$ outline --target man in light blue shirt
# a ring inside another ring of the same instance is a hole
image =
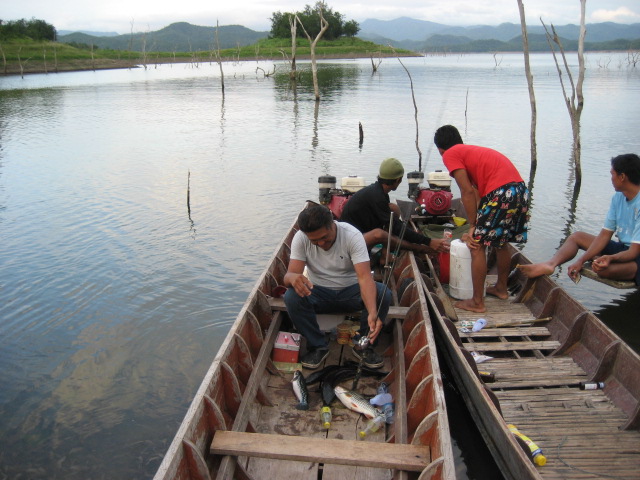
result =
[[[586,261],[592,260],[592,270],[604,279],[635,281],[636,285],[640,285],[640,157],[635,154],[624,154],[611,159],[611,179],[615,192],[603,228],[597,236],[580,231],[572,233],[550,260],[540,263],[519,266],[520,270],[530,278],[552,274],[557,266],[574,258],[579,250],[586,250],[577,260],[568,267],[568,275],[575,280]],[[618,241],[611,240],[615,232]]]

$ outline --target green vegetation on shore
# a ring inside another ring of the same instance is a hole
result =
[[[0,54],[2,58],[2,73],[7,74],[34,73],[112,68],[125,68],[137,65],[160,63],[217,61],[217,50],[191,52],[139,52],[105,49],[99,49],[88,45],[80,44],[73,45],[49,41],[36,41],[28,39],[14,39],[0,43]],[[407,50],[394,49],[356,38],[344,38],[319,42],[316,48],[316,58],[346,58],[390,56],[408,56],[416,54]],[[234,60],[267,59],[281,60],[289,58],[291,54],[291,40],[279,39],[262,39],[253,45],[220,50],[220,58],[224,61]],[[297,58],[304,58],[310,54],[309,41],[301,39],[297,39]]]

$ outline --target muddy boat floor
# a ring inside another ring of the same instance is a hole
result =
[[[491,297],[485,297],[487,312],[480,314],[457,309],[458,321],[456,325],[460,331],[462,321],[474,321],[481,317],[487,319],[487,326],[477,333],[459,333],[466,350],[484,354],[495,358],[478,364],[478,370],[495,373],[495,383],[487,383],[499,400],[503,416],[506,422],[517,426],[520,431],[532,439],[543,451],[547,459],[546,465],[537,469],[544,478],[563,479],[640,479],[640,432],[620,429],[628,420],[600,390],[579,390],[579,382],[588,380],[584,371],[568,356],[549,356],[560,344],[550,339],[550,334],[543,322],[536,322],[524,305]],[[515,325],[527,322],[531,322],[529,326]]]
[[[283,376],[267,375],[266,382],[266,390],[272,406],[256,404],[251,413],[251,421],[257,433],[282,435],[282,443],[295,437],[302,445],[310,439],[345,440],[358,440],[359,431],[363,429],[367,421],[366,417],[348,409],[336,398],[331,404],[332,416],[331,428],[327,430],[322,427],[320,420],[320,410],[323,405],[318,384],[309,386],[309,410],[297,410],[296,406],[298,402],[292,390],[292,374],[283,372]],[[359,466],[328,464],[305,461],[275,460],[271,458],[259,458],[254,456],[250,458],[242,457],[238,459],[255,478],[263,478],[336,479],[392,479],[392,470],[387,468],[375,468]],[[330,343],[330,355],[317,370],[329,365],[342,364],[350,360],[357,361],[349,345],[340,345],[333,339]],[[381,379],[373,377],[361,377],[356,390],[368,398],[376,394],[377,387]],[[364,447],[374,441],[383,446],[389,425],[370,435],[365,440],[358,442]],[[379,371],[387,373],[390,369],[390,360],[385,356],[385,364]],[[350,390],[354,380],[348,380],[339,384]],[[376,351],[382,353],[386,347],[381,339],[381,345],[376,346]],[[306,378],[314,370],[304,369],[303,373]],[[345,442],[345,448],[354,446],[349,442]],[[428,446],[421,449],[428,453]],[[393,444],[385,444],[393,448]]]

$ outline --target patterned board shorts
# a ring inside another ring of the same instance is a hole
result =
[[[523,182],[515,182],[504,185],[481,198],[476,220],[476,226],[473,237],[477,241],[486,246],[491,246],[499,248],[509,242],[526,243],[529,219],[528,202],[530,193]]]

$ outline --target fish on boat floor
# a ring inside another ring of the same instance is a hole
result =
[[[295,408],[297,401],[291,386],[292,374],[285,373],[282,377],[274,375],[268,376],[267,391],[274,406],[257,405],[251,411],[251,422],[258,433],[264,433],[317,438],[359,440],[359,431],[363,430],[368,420],[364,416],[345,408],[337,398],[331,404],[332,417],[331,428],[327,430],[322,427],[320,413],[323,403],[318,383],[308,386],[309,396],[309,410],[299,410]],[[249,473],[260,474],[260,478],[286,478],[317,479],[319,470],[323,471],[324,478],[347,478],[388,479],[392,478],[392,470],[388,469],[332,464],[320,464],[308,462],[266,459],[253,457],[238,460],[246,462]],[[350,360],[357,360],[352,353],[350,345],[341,345],[332,340],[328,358],[315,370],[303,369],[305,379],[311,373],[329,365],[342,364]],[[362,376],[358,382],[357,391],[368,398],[376,395],[380,378]],[[385,428],[368,436],[363,442],[385,442]],[[350,379],[339,384],[348,389],[352,388],[353,380]],[[386,364],[379,370],[389,372],[390,362],[388,358],[384,357]],[[382,352],[385,345],[377,345],[376,351]]]

